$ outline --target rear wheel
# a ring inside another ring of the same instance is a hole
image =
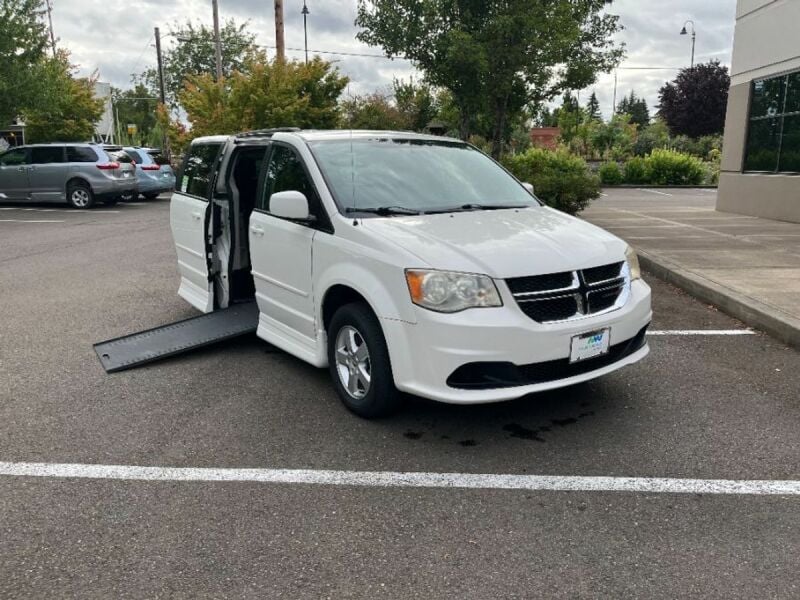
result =
[[[91,188],[86,184],[82,182],[73,182],[68,185],[67,192],[67,201],[73,208],[82,209],[87,209],[94,205],[94,197]]]
[[[383,333],[377,318],[368,306],[362,303],[353,303],[339,308],[332,318],[328,332],[328,348],[329,368],[334,386],[340,398],[347,408],[358,415],[367,418],[375,418],[388,415],[397,410],[401,403],[401,397],[394,384],[388,351]]]
[[[156,199],[159,195],[158,193],[145,193],[147,194],[143,194],[144,198],[148,200],[152,200]]]

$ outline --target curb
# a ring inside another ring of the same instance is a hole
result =
[[[789,346],[800,348],[800,319],[795,318],[769,305],[739,293],[715,282],[709,280],[664,259],[655,257],[645,252],[637,250],[642,268],[659,278],[682,289],[699,300],[715,305],[726,314],[766,333]]]
[[[601,188],[616,189],[695,189],[718,189],[718,185],[701,184],[695,185],[667,185],[645,184],[618,184],[614,185],[610,184],[601,184]]]

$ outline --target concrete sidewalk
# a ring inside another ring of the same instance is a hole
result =
[[[662,279],[674,284],[700,299],[715,305],[725,312],[795,347],[800,347],[800,224],[789,223],[715,211],[716,191],[709,189],[623,189],[605,189],[603,196],[582,213],[581,217],[618,235],[635,247],[639,253],[643,267]]]

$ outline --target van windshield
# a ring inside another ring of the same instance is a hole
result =
[[[488,157],[467,144],[457,142],[396,138],[315,140],[308,143],[338,204],[347,212],[388,215],[538,206],[537,201],[512,177]]]

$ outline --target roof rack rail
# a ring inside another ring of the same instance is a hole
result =
[[[267,137],[280,132],[294,132],[301,131],[301,128],[297,127],[281,127],[277,128],[263,129],[244,132],[235,135],[234,137],[238,139],[242,138],[259,137]]]

